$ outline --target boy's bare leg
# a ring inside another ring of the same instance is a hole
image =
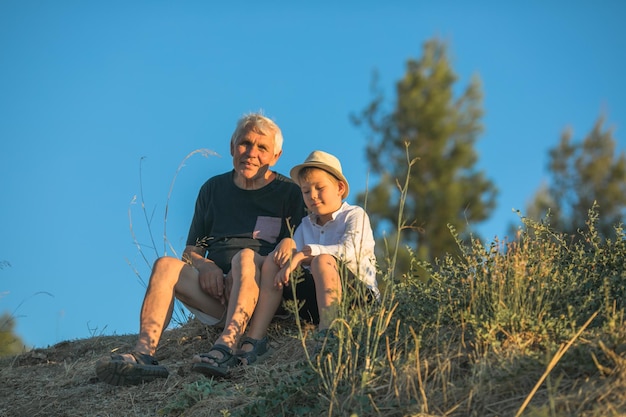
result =
[[[254,339],[259,340],[266,336],[268,328],[282,300],[282,295],[283,289],[279,288],[274,285],[274,279],[280,268],[273,260],[273,258],[270,254],[264,261],[261,272],[259,299],[253,316],[251,320],[248,332],[248,336]],[[247,351],[251,350],[253,346],[245,343],[241,350]]]
[[[328,329],[333,320],[337,317],[342,291],[339,272],[336,257],[326,254],[322,254],[313,258],[310,268],[315,284],[317,301],[320,317],[319,330],[323,330]]]

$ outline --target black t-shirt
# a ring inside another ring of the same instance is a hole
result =
[[[231,258],[241,249],[250,248],[264,256],[272,251],[281,239],[291,236],[290,227],[295,230],[305,213],[305,207],[299,187],[288,178],[278,173],[272,182],[257,190],[245,190],[236,186],[233,180],[234,170],[211,178],[201,187],[196,202],[194,214],[187,240],[187,245],[204,247],[208,251],[207,258],[213,260],[226,274],[230,269]]]

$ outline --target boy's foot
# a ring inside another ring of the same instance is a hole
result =
[[[264,358],[268,351],[268,340],[267,335],[261,339],[254,339],[247,336],[242,339],[241,344],[241,349],[237,351],[236,355],[239,361],[243,365],[250,365]],[[250,345],[252,348],[249,350],[245,350],[242,348],[246,345]]]

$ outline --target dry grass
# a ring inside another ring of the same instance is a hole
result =
[[[134,344],[137,335],[103,336],[60,343],[47,349],[40,349],[0,360],[0,416],[135,416],[180,415],[194,417],[235,416],[256,400],[254,393],[269,391],[280,383],[280,378],[304,361],[303,348],[295,325],[290,320],[275,322],[270,329],[272,355],[260,365],[236,369],[228,379],[213,381],[190,371],[190,360],[194,353],[206,351],[218,331],[192,320],[184,326],[165,332],[157,357],[170,371],[169,378],[138,386],[115,387],[99,382],[94,371],[95,361],[113,351],[128,351]],[[512,345],[481,357],[450,335],[440,334],[436,350],[415,348],[412,353],[388,352],[390,368],[378,372],[370,393],[370,401],[378,406],[357,415],[408,416],[514,416],[545,373],[552,356],[547,351],[543,357],[522,354],[519,346]],[[626,362],[624,345],[610,347],[600,338],[578,339],[540,384],[522,415],[529,416],[626,416]],[[318,391],[318,415],[328,415],[327,400]],[[339,408],[332,415],[349,415],[348,410]],[[288,408],[277,412],[283,415],[293,415]]]
[[[136,335],[113,336],[101,336],[88,339],[62,342],[47,349],[37,349],[17,356],[0,359],[0,416],[103,416],[152,416],[157,415],[193,384],[207,384],[207,378],[189,371],[193,354],[207,351],[218,332],[194,320],[179,328],[166,331],[157,353],[158,360],[170,370],[169,378],[138,386],[116,387],[99,382],[95,374],[95,362],[101,357],[115,351],[127,352],[134,346]],[[238,394],[238,387],[245,385],[253,390],[256,383],[265,379],[259,376],[270,371],[274,366],[299,361],[302,357],[302,344],[294,335],[295,327],[287,321],[272,324],[270,331],[270,336],[273,353],[262,365],[236,369],[229,379],[217,383],[224,385],[223,394],[211,396],[211,401],[200,402],[185,412],[185,416],[224,416],[223,410],[232,410],[248,402],[249,398]]]
[[[273,323],[270,330],[272,355],[261,364],[234,370],[230,378],[214,381],[189,371],[192,354],[205,351],[217,335],[216,329],[206,327],[195,321],[165,333],[157,357],[170,371],[169,378],[138,386],[115,387],[99,382],[93,370],[97,359],[113,351],[128,351],[134,344],[137,335],[103,336],[60,343],[47,349],[40,349],[0,360],[0,416],[136,416],[179,415],[200,417],[236,415],[256,398],[251,393],[268,391],[268,382],[279,383],[275,375],[304,360],[303,349],[294,324],[288,320]],[[439,335],[443,349],[436,351],[415,351],[397,361],[389,361],[399,366],[381,371],[369,398],[379,406],[359,415],[408,416],[514,416],[542,377],[550,360],[547,352],[545,358],[520,355],[520,346],[512,345],[479,358],[474,349],[465,349],[449,335]],[[577,340],[541,384],[522,415],[529,416],[626,416],[626,363],[624,346],[607,346],[601,338]],[[351,415],[344,409],[337,409],[332,415]],[[295,415],[286,409],[281,411],[282,415]],[[318,397],[319,403],[324,403],[324,398]]]

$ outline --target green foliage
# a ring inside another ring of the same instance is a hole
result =
[[[14,333],[15,321],[14,317],[10,314],[5,312],[0,318],[0,357],[14,355],[23,352],[25,347],[20,337]]]
[[[27,349],[20,336],[16,334],[14,330],[16,323],[16,314],[19,309],[26,300],[23,300],[13,312],[4,312],[0,317],[0,357],[9,356],[21,353]],[[0,270],[1,270],[12,265],[7,261],[0,261]],[[46,292],[36,292],[31,297],[37,296],[41,294],[52,296],[52,295]]]
[[[549,212],[552,229],[577,237],[577,231],[585,226],[588,211],[595,202],[602,216],[597,226],[598,233],[604,237],[612,236],[614,225],[621,221],[626,213],[626,156],[623,151],[617,156],[615,149],[616,145],[611,129],[603,129],[604,119],[600,117],[591,131],[582,142],[572,143],[572,133],[569,129],[563,133],[559,144],[550,150],[548,168],[551,175],[551,182],[539,189],[527,210],[529,216],[537,220]]]
[[[418,259],[431,260],[457,250],[456,243],[446,228],[446,224],[452,224],[463,236],[471,223],[486,219],[495,205],[495,186],[474,168],[478,158],[473,146],[483,128],[480,123],[482,94],[479,80],[475,77],[459,97],[454,97],[456,78],[449,61],[445,44],[433,39],[424,45],[422,59],[408,61],[406,74],[396,85],[396,100],[392,110],[383,109],[384,97],[379,91],[370,105],[357,117],[352,118],[356,125],[365,125],[369,132],[368,159],[379,182],[368,192],[368,212],[376,229],[394,224],[397,214],[403,207],[410,225],[402,230],[401,247],[408,246],[415,248]],[[407,200],[400,204],[398,179],[405,178],[407,173],[405,144],[408,144],[408,154],[420,159],[411,171]],[[361,195],[359,200],[364,201],[365,197]]]
[[[159,410],[159,415],[178,415],[199,402],[211,398],[211,396],[223,395],[227,392],[221,384],[212,379],[207,379],[186,385],[181,392],[180,391],[173,401],[161,410]]]
[[[317,416],[323,413],[322,404],[319,400],[319,379],[313,369],[304,363],[300,363],[295,369],[289,366],[271,370],[269,377],[273,382],[267,385],[267,389],[251,393],[257,399],[234,413],[232,417],[293,415],[302,416]]]
[[[593,322],[592,327],[605,325],[613,316],[614,312],[623,310],[626,302],[626,238],[621,227],[615,227],[616,240],[602,240],[596,226],[599,222],[597,211],[590,210],[586,230],[579,232],[580,239],[570,242],[564,235],[553,232],[546,224],[524,219],[525,228],[514,242],[494,242],[486,248],[475,238],[470,245],[461,245],[462,253],[459,259],[448,256],[431,268],[431,278],[425,282],[415,275],[396,285],[396,295],[401,301],[397,316],[404,326],[429,329],[443,325],[466,329],[465,336],[484,346],[499,346],[503,340],[524,340],[546,349],[567,339],[596,311],[601,315]],[[411,305],[408,300],[418,300],[420,305]]]

